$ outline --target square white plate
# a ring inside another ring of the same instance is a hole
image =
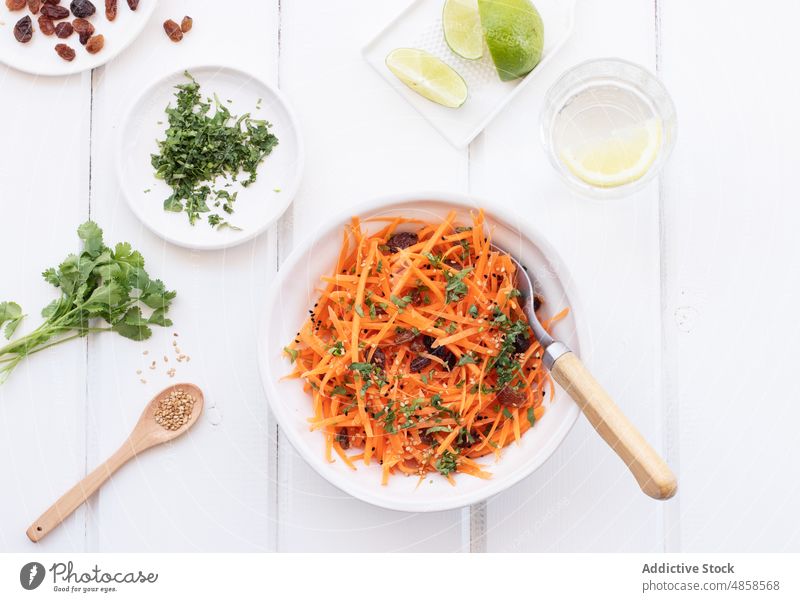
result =
[[[444,41],[441,16],[445,0],[416,0],[363,49],[364,58],[456,148],[465,148],[521,89],[527,84],[561,47],[572,31],[575,0],[535,0],[534,4],[540,13],[544,24],[545,36],[542,60],[532,72],[522,79],[510,82],[501,82],[486,48],[481,59],[474,61],[463,59],[452,52]],[[385,58],[394,48],[420,48],[438,57],[455,69],[466,81],[470,94],[464,105],[457,109],[446,108],[424,98],[412,91],[396,78],[385,65]]]

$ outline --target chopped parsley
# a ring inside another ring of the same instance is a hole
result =
[[[242,172],[248,176],[238,182],[245,188],[256,181],[258,166],[279,142],[271,130],[271,124],[263,120],[252,119],[249,113],[237,117],[215,97],[202,100],[199,84],[188,71],[184,74],[190,81],[176,86],[175,103],[166,108],[168,123],[164,139],[158,141],[159,152],[150,156],[156,178],[163,179],[172,190],[172,194],[164,201],[164,210],[172,212],[185,212],[193,226],[204,213],[210,225],[219,228],[232,226],[217,213],[213,213],[209,203],[229,214],[233,213],[236,195],[215,186],[218,179],[226,179],[230,184]]]
[[[444,476],[447,476],[451,473],[457,471],[458,456],[447,449],[436,462],[434,466],[437,471]]]
[[[446,284],[445,291],[446,295],[445,302],[450,303],[456,302],[463,298],[468,293],[468,287],[463,281],[464,277],[472,271],[473,267],[467,267],[455,273],[449,271],[445,271]]]

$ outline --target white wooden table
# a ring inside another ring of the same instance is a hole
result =
[[[193,359],[176,376],[202,385],[212,406],[191,435],[130,465],[37,548],[24,537],[25,527],[61,493],[116,448],[137,417],[145,400],[170,381],[161,369],[151,374],[146,365],[170,350],[172,328],[141,345],[108,334],[60,346],[24,363],[0,390],[0,551],[342,551],[346,550],[635,551],[800,550],[798,464],[800,322],[795,317],[800,299],[800,207],[790,185],[796,180],[800,126],[800,83],[792,44],[800,7],[794,0],[776,1],[767,8],[731,0],[578,0],[575,34],[562,51],[466,151],[455,151],[364,63],[360,46],[407,4],[402,0],[273,0],[269,2],[163,0],[142,37],[105,68],[68,78],[35,78],[0,66],[0,300],[18,300],[31,315],[27,329],[54,292],[38,275],[78,246],[74,228],[88,217],[99,221],[110,241],[128,240],[147,257],[149,270],[180,292],[173,314],[181,346]],[[487,503],[457,511],[418,516],[381,510],[352,499],[325,483],[295,453],[272,420],[258,379],[254,333],[267,287],[291,246],[336,209],[382,193],[418,189],[456,190],[499,199],[550,236],[576,279],[593,337],[585,358],[627,412],[679,472],[680,493],[667,504],[646,499],[615,457],[582,420],[549,462],[533,476]],[[113,139],[126,103],[147,83],[178,68],[203,63],[230,63],[277,82],[296,107],[307,145],[307,168],[301,192],[278,226],[254,242],[226,252],[194,253],[166,244],[144,229],[125,206],[112,165]],[[538,138],[538,113],[545,90],[561,72],[584,59],[620,56],[658,71],[673,95],[679,112],[679,142],[663,178],[632,199],[606,203],[589,203],[568,193],[547,163]],[[160,23],[186,14],[194,16],[195,28],[179,45],[167,41]],[[141,367],[149,381],[143,385],[134,371]]]

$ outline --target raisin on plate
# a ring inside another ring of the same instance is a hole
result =
[[[99,52],[104,46],[104,35],[101,34],[90,37],[85,46],[87,51],[91,54],[95,54]]]
[[[139,0],[127,0],[128,5],[130,9],[134,11],[137,10],[139,4]]]
[[[39,15],[38,22],[40,30],[44,35],[50,36],[54,34],[56,29],[54,22],[50,19],[42,15]]]
[[[74,29],[72,24],[68,22],[64,21],[55,26],[55,30],[56,36],[62,39],[67,38],[72,35]]]
[[[23,9],[26,5],[26,0],[6,0],[5,4],[10,11],[15,11]]]
[[[70,11],[66,8],[61,6],[49,4],[42,5],[40,12],[41,14],[53,20],[60,20],[69,17]]]
[[[181,22],[181,31],[184,33],[188,33],[192,29],[193,23],[193,19],[189,16],[184,16]]]
[[[91,16],[96,12],[96,8],[93,3],[88,0],[71,0],[70,9],[75,17],[84,18]]]
[[[55,50],[60,57],[66,61],[70,62],[74,59],[76,55],[75,50],[65,44],[61,43],[55,46]]]
[[[27,0],[28,8],[32,14],[37,14],[40,9],[42,4],[42,0]]]
[[[30,16],[25,16],[17,22],[14,28],[14,34],[17,41],[21,43],[28,43],[31,39],[34,31]]]
[[[108,21],[114,21],[117,15],[118,5],[118,0],[105,0],[105,13]]]

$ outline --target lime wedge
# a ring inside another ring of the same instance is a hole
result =
[[[446,0],[443,11],[443,28],[445,40],[452,51],[463,58],[473,60],[481,58],[483,54],[483,34],[477,0]]]
[[[401,81],[413,90],[428,99],[441,105],[452,108],[460,107],[466,101],[468,93],[466,84],[462,77],[448,65],[436,57],[422,50],[405,48],[393,50],[386,58],[386,65]]]
[[[562,161],[578,178],[593,186],[608,188],[624,185],[637,180],[645,175],[656,159],[660,151],[662,138],[662,127],[660,119],[652,118],[640,124],[615,130],[608,138],[589,140],[573,148],[564,149],[560,155]]]
[[[530,0],[478,0],[480,17],[489,50],[501,81],[510,81],[527,75],[541,61],[544,39],[544,27],[540,14]]]

